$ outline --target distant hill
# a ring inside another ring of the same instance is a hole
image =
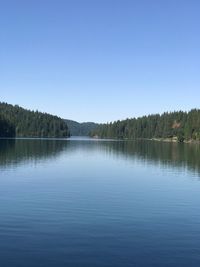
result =
[[[95,130],[95,129],[100,125],[92,122],[90,122],[78,123],[78,122],[71,120],[65,120],[65,122],[66,122],[70,132],[70,135],[75,136],[89,136],[91,132]]]
[[[68,137],[70,134],[68,127],[65,121],[59,117],[55,116],[49,114],[36,111],[27,110],[17,105],[14,106],[9,104],[0,102],[0,137],[15,137],[13,136],[20,137],[54,137],[58,138],[63,137]]]

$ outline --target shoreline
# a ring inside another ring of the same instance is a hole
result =
[[[159,142],[175,143],[179,143],[192,144],[200,144],[200,141],[189,139],[191,140],[183,140],[182,142],[178,141],[179,140],[175,137],[171,138],[155,138],[147,139],[147,140]]]
[[[176,143],[193,144],[200,144],[200,139],[199,141],[197,140],[191,140],[193,139],[188,140],[184,140],[180,142],[177,137],[174,137],[170,138],[137,138],[133,139],[125,138],[111,138],[115,140],[133,141],[139,140],[154,141],[159,142],[172,143]],[[96,136],[91,137],[91,138],[98,139],[111,139],[109,138],[102,137],[104,138],[102,138],[96,135]]]

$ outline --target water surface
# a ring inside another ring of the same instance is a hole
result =
[[[172,144],[144,141],[129,141],[91,140],[87,138],[73,138],[69,140],[0,140],[0,266],[7,267],[33,267],[37,266],[52,267],[105,267],[110,266],[115,267],[142,266],[155,267],[200,266],[200,147],[196,145],[180,144]]]

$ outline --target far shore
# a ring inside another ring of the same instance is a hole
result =
[[[155,138],[149,139],[149,140],[161,142],[177,143],[181,143],[194,144],[200,144],[200,141],[196,140],[191,140],[193,139],[187,140],[183,140],[182,142],[178,141],[177,137],[172,137],[174,138]]]
[[[178,143],[195,144],[200,144],[200,139],[199,141],[197,140],[191,140],[193,139],[188,140],[184,140],[180,142],[177,137],[174,137],[170,138],[138,138],[134,139],[122,138],[123,139],[117,138],[113,138],[111,139],[122,140],[130,141],[139,140],[144,140],[160,142],[173,143]],[[108,138],[102,138],[97,135],[96,135],[91,138],[98,139],[110,139]]]

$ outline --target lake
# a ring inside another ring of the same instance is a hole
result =
[[[130,266],[143,267],[169,267],[200,266],[200,146],[188,144],[165,143],[149,141],[130,141],[96,140],[85,138],[72,138],[68,140],[30,139],[0,140],[0,266],[5,267],[98,267],[126,267]]]

